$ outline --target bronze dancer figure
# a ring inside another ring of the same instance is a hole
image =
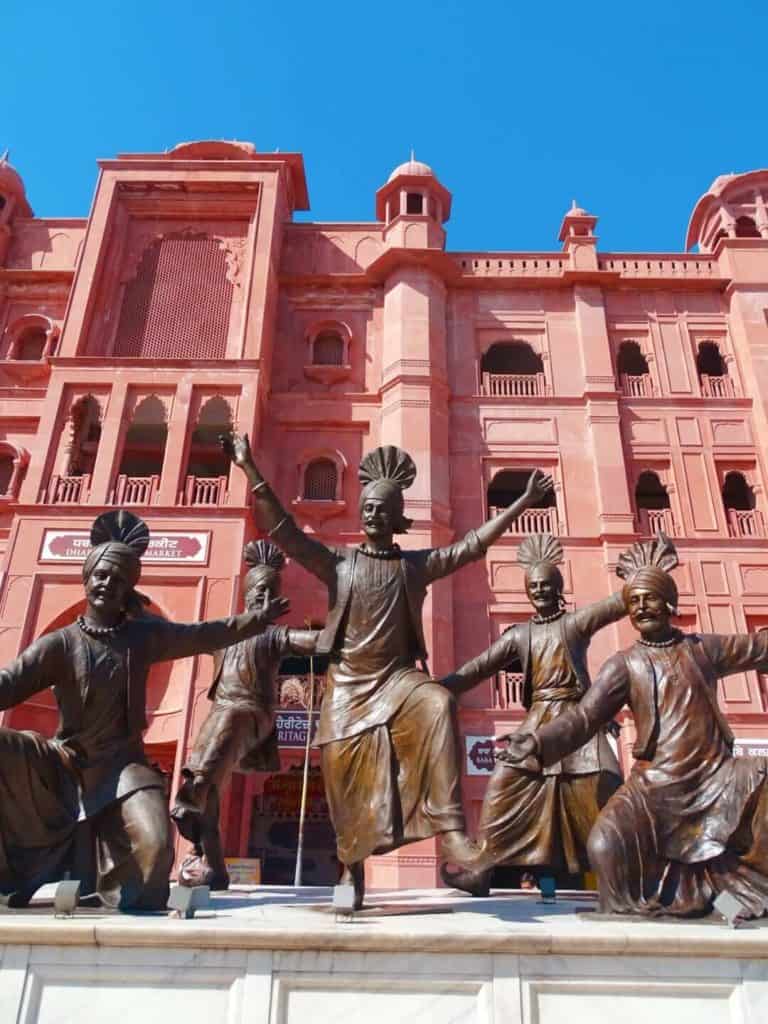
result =
[[[215,890],[226,890],[229,884],[219,827],[220,795],[234,771],[278,771],[280,766],[274,711],[276,679],[281,660],[288,654],[312,654],[319,632],[269,625],[263,632],[217,653],[213,684],[208,695],[213,704],[199,731],[196,741],[182,772],[182,781],[171,814],[181,834],[194,844],[194,853],[185,860],[179,872],[179,881],[183,886],[206,885]],[[249,568],[244,580],[244,603],[247,610],[259,609],[280,595],[284,555],[274,544],[261,540],[246,545],[244,559]]]
[[[678,601],[677,587],[668,571],[678,565],[674,546],[665,536],[636,546],[622,556],[616,572],[626,581],[622,593],[632,623],[640,636],[632,647],[608,659],[580,704],[530,734],[515,734],[501,758],[535,772],[578,749],[626,704],[632,709],[636,727],[635,762],[627,779],[602,810],[588,840],[589,859],[598,879],[601,908],[604,912],[688,916],[707,914],[720,892],[728,891],[743,905],[742,917],[762,917],[768,905],[768,762],[762,757],[733,757],[733,734],[717,703],[717,680],[732,673],[768,670],[768,632],[743,635],[684,634],[671,625]]]
[[[603,729],[576,751],[546,767],[542,773],[532,773],[498,760],[483,800],[478,831],[476,855],[464,871],[454,873],[443,867],[444,881],[487,895],[493,865],[502,864],[530,867],[543,866],[573,874],[589,869],[585,843],[600,809],[621,781],[621,770]],[[442,681],[458,695],[507,666],[515,656],[520,660],[523,676],[522,702],[528,714],[518,728],[525,734],[556,718],[579,701],[591,685],[585,656],[594,633],[627,614],[620,593],[570,613],[564,609],[562,576],[558,566],[564,556],[560,542],[550,535],[530,535],[519,546],[517,560],[526,570],[526,593],[536,613],[529,621],[512,626],[487,650]]]
[[[123,510],[102,515],[92,524],[92,547],[82,569],[87,602],[86,612],[76,622],[37,639],[0,673],[0,709],[10,708],[51,686],[60,710],[59,730],[52,741],[32,732],[0,728],[0,888],[13,906],[24,906],[42,883],[61,879],[71,869],[76,826],[86,821],[95,843],[96,890],[104,905],[121,909],[165,909],[168,896],[168,878],[172,860],[169,818],[163,779],[147,762],[143,744],[146,679],[152,663],[211,652],[261,632],[272,619],[287,610],[287,603],[278,599],[247,613],[224,620],[185,625],[142,614],[146,599],[135,590],[150,533],[142,520]]]
[[[520,513],[552,489],[552,480],[536,470],[523,497],[502,513],[450,546],[418,551],[401,550],[392,538],[412,525],[404,514],[403,490],[412,484],[417,471],[409,455],[395,447],[380,447],[362,459],[360,511],[365,540],[358,548],[330,548],[303,533],[287,514],[254,464],[247,438],[236,437],[227,447],[236,463],[245,471],[253,490],[256,521],[288,554],[327,585],[329,597],[328,619],[317,643],[317,652],[331,655],[317,738],[327,798],[337,838],[338,858],[346,868],[342,880],[354,884],[358,908],[364,899],[364,858],[439,834],[442,857],[454,861],[470,854],[460,793],[460,763],[455,703],[447,689],[431,680],[426,670],[422,610],[428,584],[483,556]]]

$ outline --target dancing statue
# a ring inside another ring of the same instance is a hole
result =
[[[102,904],[112,908],[162,910],[167,904],[172,857],[171,832],[163,777],[147,763],[141,734],[146,727],[145,703],[146,681],[152,663],[212,652],[257,634],[289,607],[282,599],[268,600],[243,614],[223,620],[184,625],[142,614],[148,600],[135,589],[141,573],[141,558],[149,542],[149,529],[140,518],[122,510],[99,515],[91,529],[92,547],[82,568],[87,608],[76,622],[38,638],[0,673],[0,710],[12,707],[51,686],[59,707],[60,719],[56,737],[50,741],[33,732],[0,728],[0,889],[10,906],[25,906],[41,884],[62,879],[68,871],[79,877],[74,848],[95,854],[95,887]]]
[[[523,867],[543,867],[572,874],[589,870],[585,843],[600,809],[621,781],[621,768],[602,728],[580,748],[544,768],[543,773],[532,773],[498,760],[486,790],[480,815],[476,853],[460,873],[443,868],[444,881],[487,896],[493,865],[505,864]],[[512,626],[487,650],[442,681],[456,695],[464,692],[507,666],[516,656],[522,667],[523,682],[522,703],[528,713],[518,729],[525,734],[558,717],[580,700],[591,685],[585,657],[594,633],[627,614],[620,592],[574,612],[564,610],[562,575],[558,567],[563,557],[561,543],[549,534],[528,535],[519,545],[517,561],[525,570],[526,593],[536,613],[529,621]]]
[[[269,625],[265,631],[217,653],[213,683],[208,695],[213,704],[199,731],[196,741],[182,772],[182,780],[171,815],[182,835],[194,844],[194,853],[183,862],[179,875],[180,885],[206,885],[215,890],[227,890],[229,883],[219,828],[219,798],[233,771],[278,771],[280,767],[274,711],[276,678],[281,660],[288,654],[306,655],[314,652],[319,632]],[[284,556],[274,544],[261,540],[246,545],[244,559],[249,568],[244,580],[244,600],[246,609],[255,611],[279,596]]]
[[[407,843],[439,835],[442,858],[455,862],[470,856],[460,792],[460,760],[455,703],[448,689],[429,679],[421,612],[428,585],[481,557],[523,511],[549,492],[552,479],[535,470],[523,496],[499,515],[448,547],[414,551],[401,549],[393,540],[394,534],[406,532],[411,523],[404,515],[403,491],[413,483],[417,471],[409,455],[394,446],[378,448],[362,459],[359,476],[363,487],[359,503],[365,541],[356,548],[330,548],[301,531],[281,505],[254,464],[247,437],[235,437],[224,446],[246,474],[253,492],[255,521],[295,560],[326,584],[329,601],[327,623],[318,640],[316,651],[331,654],[316,743],[320,746],[323,777],[340,860],[344,867],[342,881],[354,885],[356,907],[362,906],[364,891],[364,861],[369,855],[391,851]]]
[[[555,763],[582,746],[626,704],[631,708],[635,723],[634,764],[627,779],[602,809],[587,841],[590,863],[597,876],[601,910],[614,913],[691,916],[709,913],[718,894],[728,892],[742,904],[741,918],[763,916],[768,906],[768,793],[765,757],[733,757],[733,736],[717,701],[717,679],[747,670],[768,671],[768,632],[744,635],[686,635],[671,625],[679,594],[670,572],[678,563],[674,545],[663,534],[653,541],[637,545],[620,557],[617,573],[625,582],[622,593],[631,622],[639,635],[632,647],[608,659],[580,703],[530,734],[516,733],[500,758],[533,772]]]

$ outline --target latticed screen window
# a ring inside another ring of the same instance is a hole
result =
[[[339,366],[343,364],[344,352],[344,341],[338,333],[329,331],[321,333],[315,340],[313,348],[313,361],[315,365]]]
[[[310,463],[306,469],[304,479],[304,490],[303,499],[308,500],[334,500],[336,496],[337,480],[337,469],[334,463],[328,459],[319,459]]]
[[[125,290],[116,337],[115,356],[137,357],[221,359],[225,356],[234,285],[227,278],[226,255],[220,241],[205,234],[171,234],[155,241],[143,253],[135,276]]]

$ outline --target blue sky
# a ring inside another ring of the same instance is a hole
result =
[[[374,192],[413,146],[455,196],[447,243],[451,249],[505,250],[556,249],[559,222],[572,197],[597,215],[601,250],[680,250],[690,210],[717,174],[768,166],[767,81],[768,2],[675,0],[544,2],[426,0],[380,4],[333,0],[326,3],[200,2],[146,4],[10,0],[4,9],[3,106],[0,116],[0,142],[25,180],[30,201],[39,216],[84,216],[89,209],[98,159],[122,152],[159,151],[191,138],[235,138],[253,141],[259,150],[298,150],[305,156],[313,220],[373,220]]]

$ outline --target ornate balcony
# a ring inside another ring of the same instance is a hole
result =
[[[726,514],[728,523],[729,535],[734,538],[761,538],[766,536],[762,514],[758,509],[746,510],[741,510],[726,508]]]
[[[155,475],[143,477],[135,477],[122,474],[117,477],[116,484],[110,496],[110,503],[118,506],[135,505],[149,505],[153,503],[158,490],[160,477]]]
[[[716,376],[707,374],[701,374],[700,379],[701,393],[704,398],[731,398],[735,397],[735,390],[732,378],[727,375]]]
[[[65,505],[75,505],[85,502],[88,496],[91,478],[89,474],[64,476],[52,475],[45,500],[50,504]]]
[[[670,508],[663,509],[638,509],[639,532],[644,536],[656,536],[660,531],[671,537],[677,536],[674,519]]]
[[[502,671],[496,674],[493,683],[493,708],[497,710],[523,709],[522,699],[523,693],[524,677],[522,673],[513,673]]]
[[[226,505],[228,498],[228,492],[227,488],[228,476],[210,477],[200,477],[191,475],[186,477],[185,485],[179,503],[188,506],[204,506],[208,507]]]
[[[523,535],[539,533],[551,533],[556,535],[560,532],[557,511],[554,506],[542,509],[529,509],[523,512],[509,528],[509,532],[515,535]],[[502,507],[490,506],[489,511],[490,516],[494,517],[506,510]]]
[[[481,391],[482,395],[492,397],[531,397],[544,396],[546,392],[544,373],[514,374],[482,372]]]
[[[634,375],[626,374],[620,374],[621,390],[626,397],[638,397],[647,398],[653,396],[653,386],[651,378],[649,374]]]

